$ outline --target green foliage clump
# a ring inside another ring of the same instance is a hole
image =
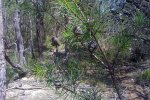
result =
[[[145,21],[145,18],[144,13],[143,15],[140,11],[138,12],[137,13],[135,17],[135,20],[136,24],[140,26],[144,25]]]
[[[34,62],[33,64],[32,71],[34,75],[41,79],[44,79],[46,75],[46,68],[45,68],[43,64],[42,66],[42,64],[38,62]]]
[[[16,73],[10,66],[6,68],[6,79],[10,81],[10,80],[14,79],[14,78],[16,74]]]
[[[137,79],[137,83],[141,84],[142,85],[149,85],[150,81],[150,70],[146,70],[143,74],[138,76]]]
[[[48,63],[44,62],[43,63],[35,61],[33,61],[32,64],[32,68],[31,69],[33,74],[40,79],[45,79],[46,77],[47,80],[51,78],[52,77],[52,73],[54,69],[55,68],[53,64]]]
[[[101,97],[102,94],[98,91],[100,91],[97,87],[95,88],[91,87],[93,88],[87,88],[85,91],[87,92],[81,92],[81,95],[84,97],[80,100],[102,100],[102,95]]]
[[[81,79],[81,77],[83,74],[83,69],[80,65],[80,62],[78,60],[70,59],[70,60],[67,66],[67,74],[66,75],[68,80],[74,83],[75,82],[80,79]]]
[[[50,49],[54,46],[51,45],[51,40],[50,36],[47,36],[45,42],[45,46]]]
[[[119,48],[119,52],[120,51],[123,53],[127,52],[131,46],[131,38],[127,36],[129,34],[120,34],[122,33],[119,34],[114,37],[113,37],[112,41],[113,40],[112,42],[115,48],[116,47],[118,50]]]
[[[46,73],[45,77],[48,84],[49,85],[53,84],[51,83],[56,79],[52,79],[54,78],[52,77],[54,73],[53,73],[56,66],[52,64],[45,64],[46,70],[46,71],[45,75]]]

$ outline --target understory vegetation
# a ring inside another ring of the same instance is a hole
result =
[[[5,9],[4,23],[6,32],[4,37],[5,49],[5,54],[8,58],[6,59],[8,67],[7,70],[7,79],[8,83],[21,77],[21,78],[27,75],[35,75],[37,79],[46,81],[49,87],[55,87],[56,91],[67,98],[71,97],[80,100],[104,100],[104,96],[107,91],[109,91],[108,88],[113,88],[112,92],[114,93],[119,100],[124,100],[125,97],[123,93],[125,87],[122,86],[122,80],[129,73],[134,73],[135,85],[140,85],[144,88],[149,88],[150,80],[149,58],[150,48],[149,49],[150,41],[149,35],[150,31],[150,23],[149,16],[145,15],[141,10],[137,9],[133,12],[124,12],[126,8],[121,9],[117,8],[114,10],[109,9],[107,2],[101,4],[101,0],[23,0],[17,3],[14,1],[7,0],[4,1]],[[15,22],[14,13],[18,9],[18,18],[20,29],[16,29],[14,25]],[[20,30],[21,35],[17,35],[17,31]],[[23,58],[20,56],[23,49]],[[22,64],[21,59],[25,59]],[[145,98],[140,100],[146,100]],[[104,7],[102,11],[102,6]]]

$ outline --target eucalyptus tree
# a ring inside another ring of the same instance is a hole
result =
[[[26,63],[24,55],[24,43],[22,35],[21,29],[20,25],[21,26],[20,18],[21,18],[19,6],[20,3],[19,0],[16,0],[16,9],[14,15],[14,25],[16,37],[16,41],[17,47],[18,56],[19,64],[23,67]]]
[[[45,36],[43,28],[44,28],[44,20],[43,22],[44,14],[44,5],[45,1],[43,0],[32,0],[33,6],[34,4],[35,12],[35,21],[36,35],[36,39],[35,44],[37,48],[39,57],[43,56],[42,55],[42,47],[44,42]]]
[[[3,26],[3,15],[2,11],[3,13],[2,0],[0,0],[0,100],[5,100],[6,92],[6,78],[5,73],[6,75],[6,71],[5,67],[6,69],[6,64],[4,56],[4,50],[3,35],[3,31],[4,33]]]

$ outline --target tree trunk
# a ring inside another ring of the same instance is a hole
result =
[[[37,10],[36,21],[36,40],[37,44],[36,44],[38,51],[39,57],[41,57],[42,51],[41,49],[42,45],[42,38],[41,34],[42,36],[41,29],[41,23],[40,25],[41,21],[41,15]]]
[[[6,81],[6,68],[5,70],[6,64],[4,56],[4,50],[3,35],[3,21],[2,6],[2,0],[0,0],[0,100],[5,100],[6,92],[6,83],[5,85]]]
[[[44,25],[43,18],[44,16],[42,12],[43,10],[43,0],[35,0],[37,1],[33,2],[36,10],[36,15],[35,20],[36,26],[35,24],[36,30],[36,39],[35,43],[36,41],[35,45],[36,44],[39,56],[41,59],[42,53],[42,48],[44,41],[44,37],[43,39],[44,35],[43,32],[44,34],[43,29]]]
[[[14,17],[14,23],[16,38],[17,49],[18,55],[18,59],[21,66],[24,66],[26,63],[24,55],[24,51],[23,38],[21,33],[20,24],[20,13],[19,15],[20,11],[17,9],[16,9]]]
[[[29,21],[30,25],[29,30],[30,28],[30,46],[32,58],[35,59],[34,50],[33,35],[32,26],[32,21],[29,13]]]

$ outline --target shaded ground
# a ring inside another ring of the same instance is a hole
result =
[[[61,96],[56,91],[54,87],[50,88],[46,85],[46,83],[42,81],[38,81],[35,77],[31,76],[26,76],[28,77],[25,77],[9,83],[7,89],[7,95],[6,99],[9,100],[74,100],[71,98],[65,98],[65,96]],[[149,64],[147,65],[143,65],[143,67],[140,67],[130,71],[120,73],[119,77],[121,82],[122,90],[122,94],[124,97],[124,99],[122,100],[150,100],[150,87],[142,86],[136,84],[136,76],[141,74],[144,71],[148,69],[150,69]],[[106,90],[101,92],[102,96],[102,100],[116,100],[117,96],[117,95],[112,87],[107,86]],[[80,88],[90,88],[90,84],[89,86],[88,83],[82,83],[84,84],[80,84]],[[124,67],[126,68],[122,70],[124,70],[128,67]]]
[[[146,70],[150,69],[150,64],[149,63],[141,65],[141,67],[138,67],[133,70],[134,71],[129,71],[121,75],[120,74],[121,84],[122,88],[123,86],[123,91],[122,93],[124,97],[124,99],[122,100],[150,100],[150,84],[149,86],[139,85],[137,84],[136,79],[138,75],[140,75]]]
[[[59,92],[54,89],[56,88],[49,88],[46,84],[45,82],[41,81],[37,81],[37,79],[35,77],[31,76],[29,77],[25,77],[21,79],[15,81],[8,84],[8,86],[6,94],[7,95],[6,100],[77,100],[75,99],[74,99],[70,96],[68,96],[69,94],[62,96],[59,94],[57,93]],[[102,93],[103,99],[104,100],[114,100],[115,97],[116,99],[116,96],[114,92],[111,92],[114,90],[111,88],[106,88],[108,89],[104,92],[106,93]],[[78,88],[87,89],[92,87],[90,85],[86,83],[81,83],[83,84],[80,84]]]
[[[9,100],[60,100],[60,99],[59,95],[54,92],[56,91],[51,88],[50,90],[50,88],[46,86],[45,82],[41,82],[36,80],[33,76],[29,76],[31,77],[25,77],[21,79],[15,81],[11,83],[9,83],[7,90],[6,96],[7,95],[6,99]]]

